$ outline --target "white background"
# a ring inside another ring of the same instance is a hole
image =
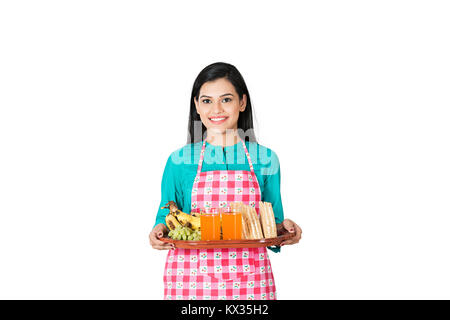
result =
[[[1,1],[0,12],[0,299],[162,299],[163,291],[162,276],[166,252],[151,249],[147,238],[159,206],[161,177],[167,157],[186,142],[190,93],[195,76],[207,65],[221,60],[237,66],[247,82],[256,116],[258,142],[274,150],[280,158],[284,214],[302,226],[305,235],[298,245],[285,247],[280,254],[270,254],[279,299],[449,299],[450,152],[449,147],[450,30],[449,5],[443,1],[188,1]]]

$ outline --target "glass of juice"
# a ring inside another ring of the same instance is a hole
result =
[[[205,208],[201,213],[200,217],[201,229],[201,240],[220,240],[220,216],[218,210],[215,208]]]
[[[221,210],[222,222],[222,231],[224,240],[237,240],[241,239],[242,227],[242,213],[233,208],[227,207]]]

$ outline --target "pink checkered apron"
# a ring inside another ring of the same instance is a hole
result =
[[[190,300],[232,300],[276,300],[276,292],[274,279],[266,247],[253,248],[196,249],[181,249],[169,250],[166,261],[164,275],[164,299]],[[196,176],[194,180],[191,197],[192,209],[226,207],[229,202],[241,201],[245,204],[255,207],[259,216],[259,203],[261,195],[259,186],[248,151],[243,140],[241,140],[244,149],[250,166],[250,171],[238,170],[218,170],[201,172],[205,149],[206,141],[204,141],[201,152]]]

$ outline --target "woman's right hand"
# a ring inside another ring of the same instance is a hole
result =
[[[150,233],[149,238],[151,246],[155,249],[161,250],[165,250],[174,249],[174,245],[169,243],[165,243],[165,242],[159,240],[159,238],[163,238],[164,234],[168,233],[168,230],[165,224],[161,223],[157,225],[156,225]]]

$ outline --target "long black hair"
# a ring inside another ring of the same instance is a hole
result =
[[[222,62],[216,62],[205,67],[198,75],[194,82],[191,96],[189,116],[188,127],[188,133],[187,144],[201,141],[205,136],[206,128],[201,121],[200,115],[196,111],[194,99],[198,100],[201,86],[206,82],[222,78],[229,80],[234,87],[241,101],[244,93],[247,97],[247,103],[244,111],[240,112],[237,125],[239,134],[244,141],[248,140],[256,143],[256,138],[254,132],[251,99],[245,82],[241,74],[236,67],[230,64]],[[201,135],[200,132],[200,123],[201,125]]]

